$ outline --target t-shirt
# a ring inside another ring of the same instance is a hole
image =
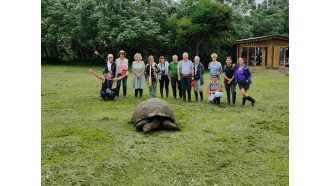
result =
[[[168,68],[171,73],[171,77],[178,77],[177,71],[177,67],[179,62],[177,62],[179,61],[175,62],[174,61],[170,63]]]
[[[244,70],[242,69],[237,69],[236,71],[237,79],[242,80],[246,80],[245,73],[244,75]]]
[[[219,86],[222,86],[222,82],[218,81],[216,82],[210,82],[210,91],[214,91],[218,89]]]
[[[128,61],[125,57],[122,61],[119,57],[117,60],[116,58],[115,64],[116,62],[117,72],[118,74],[125,75],[128,69]]]
[[[232,78],[234,74],[234,70],[235,71],[233,66],[229,66],[229,68],[226,64],[223,68],[223,71],[228,78]]]
[[[220,70],[222,67],[221,63],[217,61],[216,62],[214,65],[213,62],[210,62],[208,66],[208,68],[210,71],[210,78],[212,78],[212,75],[215,74],[220,74]]]

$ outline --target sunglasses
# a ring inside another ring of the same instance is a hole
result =
[[[217,78],[219,77],[213,76],[213,78]]]

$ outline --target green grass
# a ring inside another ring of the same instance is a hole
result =
[[[171,87],[169,99],[164,99],[171,104],[175,113],[176,122],[183,130],[178,132],[166,131],[158,131],[145,135],[137,130],[129,123],[133,109],[142,101],[148,98],[148,87],[145,85],[143,98],[133,98],[134,90],[128,87],[128,98],[119,97],[116,101],[103,101],[99,95],[100,81],[88,73],[89,67],[47,66],[42,66],[42,185],[49,185],[221,185],[288,185],[289,175],[289,77],[277,70],[256,68],[251,70],[253,83],[250,88],[249,94],[256,99],[256,104],[253,108],[248,100],[245,108],[240,107],[242,95],[238,92],[237,107],[226,106],[221,109],[212,104],[205,102],[182,102],[172,98]],[[104,69],[100,67],[93,67],[99,74]],[[226,105],[226,97],[221,99],[222,105]],[[203,76],[208,80],[209,74]],[[127,84],[130,85],[130,77]],[[157,93],[159,96],[159,84]]]

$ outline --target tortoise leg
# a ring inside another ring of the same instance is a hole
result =
[[[150,120],[146,119],[144,120],[139,121],[136,125],[136,130],[141,131],[144,125],[150,122],[148,121]]]
[[[160,124],[161,122],[160,118],[156,117],[154,117],[152,121],[153,122],[148,123],[143,126],[143,129],[144,133],[147,133],[151,131],[152,130],[158,129],[160,128]]]
[[[164,120],[162,123],[163,128],[168,130],[179,131],[181,130],[180,127],[179,127],[170,121],[168,120]]]

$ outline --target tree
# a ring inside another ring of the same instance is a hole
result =
[[[186,51],[192,55],[196,55],[209,56],[213,52],[218,52],[223,58],[226,52],[221,52],[228,49],[228,47],[231,47],[234,37],[232,36],[234,33],[232,21],[232,12],[230,8],[226,6],[219,2],[213,2],[206,0],[201,0],[199,1],[184,1],[183,4],[185,4],[187,8],[183,9],[178,15],[171,18],[168,22],[169,25],[175,29],[175,34],[171,35],[176,37],[172,39],[176,41],[176,44],[181,50]]]
[[[121,49],[125,49],[131,62],[135,52],[140,52],[144,56],[152,54],[156,57],[163,55],[169,57],[175,54],[181,54],[186,51],[192,56],[199,55],[202,61],[209,59],[210,54],[216,52],[222,60],[226,55],[230,55],[232,45],[237,39],[276,34],[285,35],[289,34],[288,14],[289,8],[288,0],[278,0],[266,1],[257,6],[253,0],[226,0],[222,2],[214,0],[183,0],[179,1],[165,0],[64,0],[41,0],[41,42],[42,58],[54,58],[67,61],[77,60],[82,61],[90,61],[95,49],[105,54],[110,53],[116,54]]]

